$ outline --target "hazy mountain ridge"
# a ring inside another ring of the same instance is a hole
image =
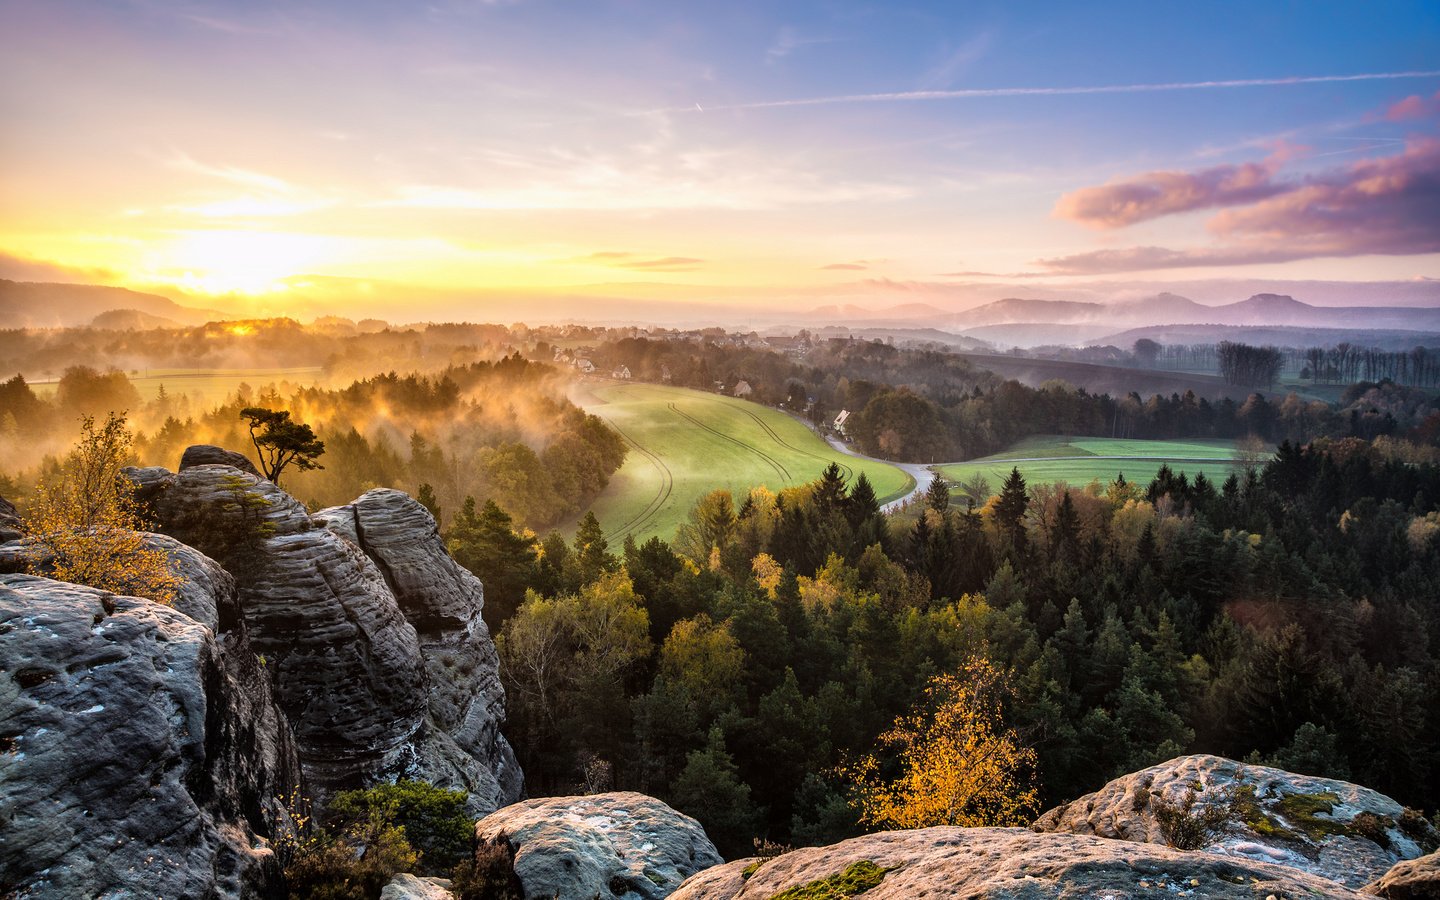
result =
[[[221,311],[183,306],[164,296],[110,286],[36,282],[19,282],[0,279],[0,327],[12,328],[27,327],[41,328],[79,326],[90,324],[106,314],[128,311],[139,316],[106,317],[95,324],[99,327],[116,327],[106,323],[112,318],[125,322],[121,328],[138,327],[135,323],[148,321],[145,316],[193,326],[231,317]]]

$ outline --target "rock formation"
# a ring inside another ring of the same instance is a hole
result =
[[[184,450],[178,469],[182,470],[203,465],[223,465],[235,468],[260,478],[261,474],[249,458],[240,453],[212,445],[193,445]]]
[[[439,535],[437,523],[421,504],[398,490],[378,489],[367,492],[350,505],[322,510],[313,520],[356,545],[374,562],[397,601],[403,615],[417,633],[429,685],[425,741],[428,751],[418,754],[419,777],[437,785],[468,790],[472,797],[472,810],[481,815],[522,796],[523,778],[512,749],[498,729],[505,716],[505,695],[498,673],[499,658],[482,614],[484,588],[478,579],[451,559]]]
[[[1432,853],[1421,858],[1400,862],[1377,880],[1364,888],[1364,893],[1397,900],[1440,900],[1440,853]]]
[[[309,786],[318,795],[395,778],[414,778],[469,792],[471,812],[482,815],[521,796],[523,779],[511,749],[500,732],[505,709],[496,653],[480,614],[484,588],[447,556],[430,513],[400,491],[371,491],[350,506],[334,508],[312,519],[298,501],[268,481],[229,465],[197,463],[173,473],[157,468],[127,470],[141,500],[165,533],[215,556],[237,580],[240,611],[256,651],[267,659],[280,704],[291,720]],[[214,458],[214,452],[186,453],[187,460]]]
[[[1274,864],[1072,834],[1039,834],[1021,829],[940,827],[869,835],[826,847],[801,849],[761,862],[740,860],[690,878],[671,896],[671,900],[765,900],[780,892],[849,874],[878,883],[861,895],[867,900],[964,897],[970,900],[1040,900],[1044,898],[1114,898],[1182,896],[1215,900],[1255,900],[1268,897],[1362,898],[1361,894],[1318,877]]]
[[[217,638],[210,628],[174,608],[37,577],[11,574],[0,576],[0,823],[0,882],[16,897],[162,896],[236,898],[273,890],[279,870],[265,840],[285,818],[277,797],[287,796],[299,782],[298,762],[285,720],[271,699],[270,684],[240,630]],[[197,582],[188,588],[193,606],[214,610],[234,602],[229,578],[221,571],[207,586]]]
[[[6,498],[0,497],[0,544],[15,540],[21,537],[20,520],[16,509]]]
[[[1186,756],[1113,780],[1099,790],[1046,813],[1031,826],[1039,832],[1066,832],[1149,843],[1167,843],[1158,810],[1179,808],[1194,785],[1194,811],[1216,804],[1225,807],[1225,827],[1208,836],[1202,845],[1210,853],[1282,864],[1355,888],[1376,879],[1399,861],[1416,858],[1436,847],[1440,837],[1423,817],[1378,792],[1343,781],[1305,776],[1263,766],[1252,766],[1215,756]]]
[[[454,894],[445,886],[449,883],[446,879],[424,878],[407,873],[402,873],[394,876],[388,884],[381,890],[380,900],[453,900]]]
[[[561,797],[527,800],[496,811],[476,824],[476,838],[487,843],[505,839],[515,851],[514,869],[528,900],[635,900],[658,900],[670,895],[686,877],[724,862],[698,822],[654,798],[634,792],[617,792],[579,797]]]

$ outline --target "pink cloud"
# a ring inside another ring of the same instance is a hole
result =
[[[1261,200],[1284,190],[1284,186],[1271,181],[1282,158],[1288,158],[1295,152],[1288,145],[1265,162],[1218,166],[1195,172],[1156,171],[1065,194],[1057,201],[1054,216],[1102,229],[1118,228],[1167,215]]]
[[[835,263],[819,267],[823,270],[833,270],[856,271],[869,269],[867,265],[855,263]]]
[[[1103,250],[1038,261],[1051,273],[1088,274],[1141,270],[1277,262],[1318,257],[1340,257],[1372,254],[1401,255],[1440,253],[1440,140],[1425,138],[1410,141],[1401,154],[1367,160],[1292,183],[1270,183],[1273,190],[1249,204],[1217,213],[1206,226],[1221,242],[1217,246],[1185,250],[1149,246]]]
[[[1440,92],[1428,100],[1420,95],[1412,95],[1401,100],[1390,106],[1384,114],[1384,118],[1389,121],[1401,121],[1424,118],[1440,113]]]

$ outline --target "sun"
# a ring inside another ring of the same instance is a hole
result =
[[[258,295],[287,291],[285,279],[311,271],[333,256],[332,242],[324,236],[289,233],[230,230],[179,231],[171,240],[161,242],[146,261],[147,276],[155,280],[168,281],[189,292],[217,295],[232,294]]]

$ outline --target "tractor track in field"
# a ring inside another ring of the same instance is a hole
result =
[[[792,480],[792,476],[786,467],[773,457],[756,447],[718,430],[708,425],[696,418],[680,410],[674,402],[668,404],[669,409],[699,427],[723,439],[757,455],[767,462],[787,484]]]
[[[760,428],[778,444],[793,452],[825,463],[836,462],[847,481],[854,477],[854,469],[849,465],[840,461],[796,447],[784,440],[775,429],[752,411],[741,408],[740,411],[755,421]]]
[[[609,426],[615,430],[630,446],[637,450],[661,472],[661,487],[643,510],[617,529],[613,531],[611,537],[621,539],[646,525],[658,514],[670,497],[674,486],[673,473],[660,457],[634,440],[613,422],[608,422]]]

